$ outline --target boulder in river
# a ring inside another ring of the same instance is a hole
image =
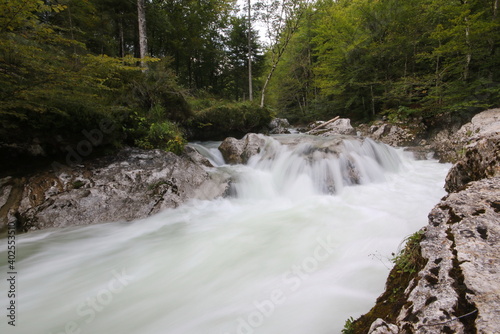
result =
[[[290,125],[287,119],[283,118],[275,118],[268,124],[268,128],[270,129],[269,133],[272,134],[285,134],[290,133],[288,129],[290,128]]]
[[[431,140],[432,149],[442,161],[449,161],[454,163],[463,158],[467,146],[481,140],[494,137],[499,134],[500,124],[500,108],[483,111],[476,115],[467,123],[460,127],[444,129],[437,133]]]
[[[253,133],[249,133],[239,140],[235,138],[231,137],[226,138],[221,144],[219,148],[226,162],[232,164],[243,164],[247,162],[251,156],[260,153],[261,149],[265,146],[266,142],[266,136]]]

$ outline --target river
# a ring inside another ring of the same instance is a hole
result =
[[[5,315],[0,324],[1,333],[6,333],[173,334],[323,334],[340,333],[346,319],[367,312],[381,293],[391,265],[390,259],[405,237],[426,225],[428,213],[444,194],[444,178],[450,166],[433,160],[417,161],[408,153],[369,141],[362,145],[355,141],[345,141],[343,154],[315,154],[304,158],[305,147],[290,149],[270,139],[267,148],[244,165],[227,166],[212,145],[196,146],[222,170],[235,176],[230,197],[211,201],[192,201],[178,208],[165,211],[143,220],[39,231],[17,236],[17,320],[15,330],[10,331]],[[1,273],[7,273],[7,240],[0,240]],[[8,283],[4,277],[0,284],[2,310],[6,315]],[[352,173],[351,162],[356,163],[357,173],[353,182]]]

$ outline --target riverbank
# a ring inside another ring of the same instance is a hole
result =
[[[380,297],[375,308],[352,325],[352,333],[390,333],[417,332],[438,333],[453,330],[460,334],[480,329],[485,333],[491,332],[487,326],[496,326],[498,300],[490,297],[498,295],[496,281],[500,281],[495,269],[498,264],[498,227],[493,223],[499,221],[499,146],[498,121],[499,109],[480,113],[449,138],[449,152],[453,152],[460,159],[447,176],[446,188],[450,193],[431,213],[428,227],[413,236],[410,249],[396,257],[404,261],[392,270],[388,280],[386,292]],[[0,181],[0,199],[3,228],[10,224],[25,232],[40,229],[92,224],[109,221],[128,221],[144,218],[168,208],[175,208],[192,198],[213,199],[227,195],[232,181],[230,176],[223,173],[213,173],[211,162],[189,147],[181,156],[157,150],[124,149],[118,154],[71,166],[63,166],[25,178],[5,178]],[[248,135],[244,140],[227,139],[226,161],[234,159],[234,163],[248,161],[250,157],[260,153],[260,147],[267,143],[261,135]],[[324,154],[338,156],[340,151],[335,147],[342,142],[333,140],[326,146],[320,143],[315,151],[303,151],[312,156]],[[383,126],[372,131],[374,135],[401,133],[396,128]],[[353,169],[347,178],[356,185],[360,178],[359,170]],[[339,120],[345,131],[352,132],[352,127],[344,120]],[[352,145],[363,145],[363,137],[358,137]],[[326,191],[336,191],[333,183]]]
[[[495,333],[500,326],[500,237],[500,108],[481,112],[448,139],[446,146],[459,160],[448,173],[445,187],[449,194],[429,213],[429,224],[411,238],[406,247],[395,259],[396,264],[389,275],[384,293],[378,298],[375,306],[366,314],[354,321],[346,324],[345,333],[393,334],[400,333]]]

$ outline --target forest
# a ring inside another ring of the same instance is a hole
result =
[[[0,4],[0,150],[5,157],[18,156],[35,145],[42,148],[43,155],[52,157],[63,154],[104,122],[113,124],[113,129],[99,139],[99,147],[106,150],[128,145],[146,148],[158,148],[180,153],[187,140],[214,140],[260,130],[275,116],[284,117],[296,124],[339,116],[351,118],[355,122],[369,122],[383,117],[394,123],[414,119],[424,122],[439,115],[468,115],[499,104],[500,32],[497,0],[265,0],[242,2],[231,0],[2,0]]]

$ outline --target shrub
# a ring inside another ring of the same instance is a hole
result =
[[[420,253],[420,242],[423,238],[424,232],[420,230],[409,236],[405,239],[406,245],[404,249],[399,252],[390,260],[394,263],[398,273],[407,273],[412,274],[418,271],[420,267],[422,259]]]
[[[240,137],[249,132],[258,132],[271,121],[272,115],[270,109],[260,107],[256,104],[249,102],[229,102],[213,101],[210,106],[195,113],[194,117],[189,121],[190,134],[193,139],[206,140],[212,140],[223,139],[229,136]]]
[[[160,123],[151,123],[145,136],[136,140],[135,144],[140,147],[147,149],[159,148],[178,154],[182,153],[186,142],[181,131],[177,125],[169,121],[166,120]]]
[[[154,63],[150,64],[150,68],[138,78],[131,82],[131,90],[132,94],[127,94],[126,98],[129,105],[146,111],[157,110],[161,109],[163,113],[162,117],[177,122],[184,122],[192,116],[192,112],[190,107],[185,98],[181,88],[177,84],[175,75],[169,67],[170,60],[165,59]]]

